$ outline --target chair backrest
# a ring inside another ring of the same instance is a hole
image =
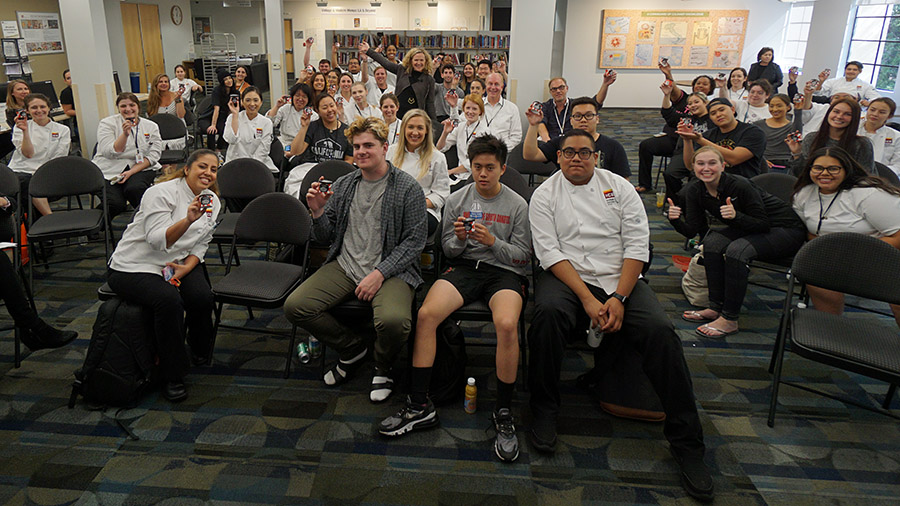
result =
[[[18,178],[14,172],[7,166],[3,164],[0,164],[0,195],[9,196],[19,199],[18,197],[20,190],[20,186]]]
[[[309,212],[298,199],[284,193],[270,193],[257,197],[246,206],[238,218],[235,228],[235,234],[236,240],[257,242],[262,241],[301,245],[308,241],[312,225]]]
[[[221,198],[246,199],[252,199],[267,193],[275,192],[275,181],[269,168],[260,161],[250,158],[238,158],[227,162],[218,170],[217,179]]]
[[[50,160],[40,166],[34,174],[29,184],[29,193],[31,197],[41,197],[54,198],[75,195],[90,194],[100,192],[105,192],[107,182],[99,168],[92,161],[71,155]]]
[[[329,160],[318,164],[311,168],[302,181],[300,189],[300,201],[306,203],[306,195],[312,183],[319,180],[320,176],[324,176],[328,180],[334,181],[344,175],[357,170],[354,166],[342,160]]]
[[[211,105],[212,101],[212,96],[207,96],[201,100],[194,109],[195,116],[199,119],[202,118],[210,118],[212,114],[212,109]]]
[[[900,179],[897,175],[892,169],[885,165],[879,162],[875,162],[875,166],[876,170],[878,176],[886,180],[894,186],[900,187]]]
[[[506,170],[499,181],[514,191],[529,203],[533,190],[527,183],[523,176],[514,168],[507,165]],[[471,175],[465,184],[470,184],[474,182],[475,178]]]
[[[283,145],[277,136],[273,136],[273,140],[270,146],[269,156],[277,168],[278,167],[280,169],[285,159],[284,154],[284,147]]]
[[[793,192],[793,187],[797,180],[795,176],[789,174],[769,172],[752,177],[751,181],[766,192],[777,197],[787,203],[791,203]]]
[[[793,275],[802,282],[819,287],[862,297],[900,305],[900,283],[894,282],[900,278],[900,250],[879,239],[858,233],[843,232],[824,235],[811,240],[802,247],[794,258],[791,270]]]
[[[160,113],[149,116],[149,120],[157,124],[159,128],[160,135],[163,140],[170,140],[184,138],[187,134],[187,130],[184,122],[176,116],[165,113]]]
[[[558,168],[551,162],[536,162],[525,160],[523,156],[523,146],[521,142],[510,151],[507,160],[507,165],[512,167],[522,174],[533,174],[543,176],[551,176]]]

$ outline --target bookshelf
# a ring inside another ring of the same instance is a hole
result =
[[[337,56],[338,62],[341,66],[346,66],[352,56],[359,54],[357,47],[361,39],[367,40],[373,48],[380,43],[386,47],[393,43],[398,49],[397,59],[401,61],[407,49],[414,47],[422,47],[433,56],[438,52],[449,53],[454,59],[454,63],[460,70],[466,62],[476,62],[481,56],[494,60],[503,59],[508,61],[510,31],[468,31],[458,30],[436,31],[410,30],[327,30],[325,39],[330,45],[337,41],[340,45]]]

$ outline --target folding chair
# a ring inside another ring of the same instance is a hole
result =
[[[528,186],[535,186],[535,176],[550,177],[557,169],[556,165],[551,162],[536,162],[525,160],[523,156],[523,145],[521,142],[509,152],[506,163],[508,168],[515,168],[521,175],[528,175]]]
[[[248,202],[263,194],[275,192],[275,183],[267,166],[258,160],[247,158],[239,158],[225,163],[218,171],[217,175],[220,197],[226,200],[227,210],[232,211],[223,213],[213,233],[212,243],[217,245],[221,262],[225,263],[222,245],[231,243],[237,221],[240,215],[240,209]],[[235,255],[238,266],[240,259]]]
[[[164,143],[171,141],[181,140],[185,146],[181,149],[163,149],[159,162],[161,165],[179,164],[184,164],[188,156],[187,138],[187,129],[185,123],[179,118],[171,114],[161,113],[150,116],[149,120],[157,124],[159,128],[160,135]]]

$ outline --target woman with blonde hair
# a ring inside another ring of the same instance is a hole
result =
[[[401,133],[397,142],[389,147],[386,158],[397,168],[413,176],[419,183],[424,191],[427,210],[428,234],[434,233],[440,220],[441,209],[450,192],[450,185],[446,159],[443,153],[436,149],[433,139],[432,121],[422,109],[414,109],[407,112],[403,118],[400,128]]]
[[[360,53],[364,53],[381,65],[388,71],[396,75],[397,79],[394,93],[398,97],[400,106],[397,117],[403,117],[407,111],[414,109],[423,109],[430,118],[435,118],[435,113],[433,97],[436,84],[432,75],[432,60],[430,56],[424,49],[416,47],[408,50],[400,64],[390,62],[387,58],[369,47],[368,42],[362,41],[359,46]]]
[[[185,116],[186,111],[182,97],[184,90],[179,89],[175,92],[171,91],[171,87],[169,77],[163,73],[159,73],[152,79],[150,91],[147,103],[147,117],[163,113],[173,115],[183,120]],[[181,149],[183,145],[179,147],[170,147],[170,149]]]
[[[25,97],[31,93],[28,83],[20,79],[14,79],[7,83],[6,112],[6,116],[7,124],[11,127],[15,126],[16,117],[20,111],[25,110]]]

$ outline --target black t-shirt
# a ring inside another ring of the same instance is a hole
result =
[[[352,148],[345,136],[344,132],[346,125],[340,122],[335,130],[331,131],[326,128],[321,120],[311,121],[304,141],[309,145],[301,156],[301,163],[306,163],[310,162],[317,163],[330,160],[343,160],[345,156],[352,155]]]
[[[604,169],[608,170],[625,178],[629,178],[631,174],[630,167],[624,147],[616,140],[600,134],[595,141],[595,150],[601,154],[600,166]],[[555,164],[559,167],[557,153],[560,149],[562,137],[556,137],[545,143],[539,144],[539,148],[547,159]]]
[[[765,133],[757,126],[738,121],[737,126],[729,132],[723,133],[718,126],[704,132],[703,137],[716,144],[731,149],[742,147],[749,149],[752,154],[751,158],[740,164],[726,167],[728,173],[739,175],[750,178],[761,173],[761,163],[765,163],[763,158],[767,143]]]
[[[60,93],[59,100],[61,105],[71,105],[74,109],[74,100],[72,91],[71,86],[67,86],[67,87],[63,89]]]

